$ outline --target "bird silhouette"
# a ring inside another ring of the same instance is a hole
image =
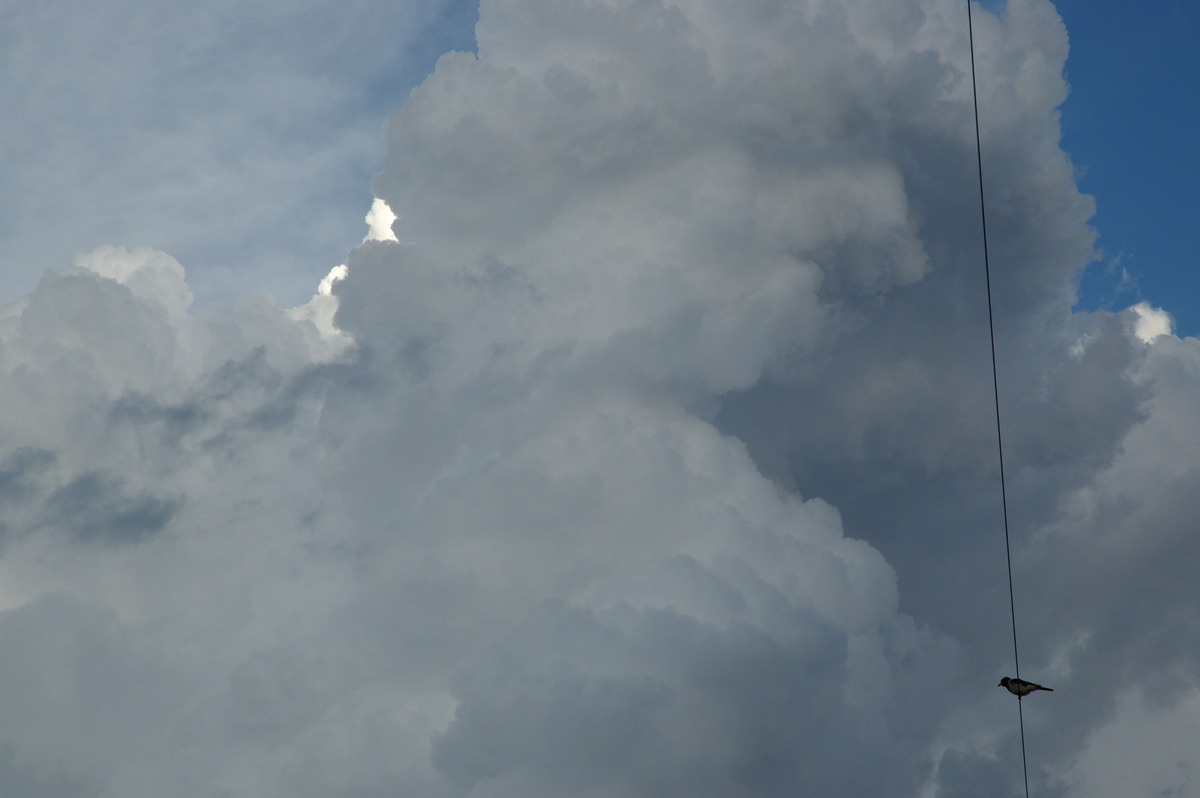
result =
[[[1019,699],[1035,691],[1048,691],[1053,692],[1052,688],[1048,688],[1032,682],[1016,678],[1003,677],[997,686],[1005,687],[1009,692],[1017,696]]]

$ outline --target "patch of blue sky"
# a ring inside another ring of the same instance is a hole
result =
[[[1195,143],[1200,114],[1200,97],[1195,81],[1200,72],[1200,50],[1194,45],[1200,30],[1200,7],[1183,0],[1132,5],[1124,0],[1057,0],[1056,5],[1066,24],[1071,42],[1066,74],[1072,91],[1062,110],[1063,145],[1077,167],[1080,189],[1096,197],[1097,211],[1093,223],[1099,235],[1100,258],[1086,269],[1080,281],[1078,309],[1121,309],[1142,299],[1171,313],[1177,334],[1194,336],[1200,333],[1200,274],[1196,254],[1200,246],[1200,226],[1196,221],[1196,198],[1200,193],[1200,162]]]

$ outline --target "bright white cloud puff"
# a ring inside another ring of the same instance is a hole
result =
[[[288,311],[261,297],[195,316],[181,264],[153,249],[98,248],[0,314],[0,778],[9,796],[455,797],[1016,795],[1021,781],[1012,697],[993,687],[1012,663],[976,195],[965,10],[952,0],[729,2],[483,0],[476,55],[451,53],[387,124],[388,157],[373,189],[400,218],[379,222],[308,304]],[[992,210],[999,365],[1024,671],[1056,689],[1025,709],[1037,794],[1091,795],[1117,771],[1128,785],[1177,786],[1200,774],[1169,756],[1139,757],[1130,737],[1165,739],[1195,725],[1200,659],[1194,607],[1197,345],[1163,331],[1149,347],[1138,340],[1145,313],[1071,315],[1073,277],[1092,255],[1091,210],[1057,141],[1066,32],[1045,0],[1011,0],[1003,16],[978,13],[983,136]]]

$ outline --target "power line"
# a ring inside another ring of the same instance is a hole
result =
[[[1020,678],[1018,645],[1010,534],[1008,517],[1006,481],[996,356],[996,345],[987,232],[987,222],[981,144],[972,11],[972,0],[967,0],[967,10],[970,51],[972,89],[980,210],[988,316],[997,447],[999,460],[999,470],[1011,620],[1014,664],[1016,679]],[[1018,696],[1018,701],[1022,763],[1026,798],[1030,797],[1022,704]]]

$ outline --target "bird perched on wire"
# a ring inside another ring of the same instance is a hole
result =
[[[1019,699],[1035,691],[1048,691],[1053,692],[1052,688],[1048,688],[1032,682],[1016,678],[1003,677],[997,686],[1005,687],[1009,692],[1017,696]]]

